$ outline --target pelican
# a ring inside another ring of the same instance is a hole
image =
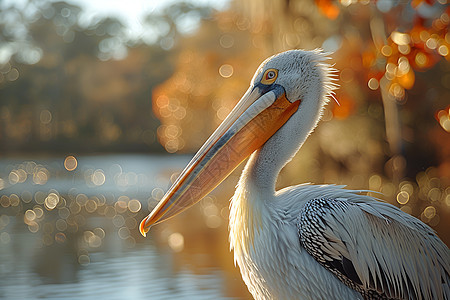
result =
[[[327,63],[327,54],[320,51],[291,50],[273,56],[264,61],[256,71],[249,88],[229,115],[199,150],[155,208],[140,224],[140,231],[145,236],[151,226],[173,217],[199,201],[211,191],[244,160],[249,157],[230,203],[229,237],[230,245],[244,281],[255,299],[450,299],[450,251],[430,227],[392,205],[369,196],[363,191],[345,189],[344,186],[301,184],[276,191],[275,186],[279,172],[292,158],[318,123],[325,105],[333,95],[335,69]]]

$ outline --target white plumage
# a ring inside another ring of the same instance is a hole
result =
[[[200,150],[156,208],[141,224],[141,232],[146,233],[150,225],[163,221],[194,204],[216,186],[248,155],[253,152],[245,167],[230,205],[230,244],[244,280],[255,299],[450,299],[450,251],[427,225],[389,204],[381,202],[358,191],[346,190],[341,186],[304,184],[275,191],[275,183],[280,170],[290,161],[319,121],[323,108],[334,90],[333,69],[324,61],[328,58],[318,51],[291,50],[267,59],[256,72],[250,88],[230,115]]]

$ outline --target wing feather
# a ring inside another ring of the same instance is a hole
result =
[[[355,196],[351,198],[328,198],[314,199],[307,202],[301,211],[297,222],[301,245],[321,264],[336,275],[339,279],[352,288],[358,291],[367,299],[450,299],[449,287],[450,281],[450,252],[446,245],[436,236],[432,229],[420,221],[389,204],[375,200],[367,196]]]

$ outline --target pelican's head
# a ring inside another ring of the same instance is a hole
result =
[[[250,88],[257,86],[261,86],[268,85],[272,87],[278,85],[284,88],[286,94],[286,98],[291,102],[301,100],[302,106],[309,105],[316,107],[315,111],[321,112],[321,109],[328,100],[336,86],[333,82],[333,75],[335,71],[330,65],[323,63],[330,58],[319,50],[310,51],[298,50],[292,50],[283,52],[268,58],[259,66],[253,77]],[[273,80],[266,80],[273,74],[277,74]]]
[[[247,91],[233,110],[200,149],[159,203],[147,217],[143,219],[140,225],[140,231],[145,236],[151,225],[161,222],[176,215],[199,201],[211,191],[235,169],[241,162],[271,139],[286,124],[290,131],[299,132],[306,137],[309,132],[315,127],[323,107],[335,86],[332,82],[332,68],[323,62],[328,58],[319,51],[290,50],[273,56],[264,61],[257,70]]]

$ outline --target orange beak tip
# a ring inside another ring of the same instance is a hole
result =
[[[141,234],[142,234],[145,238],[150,228],[149,226],[146,226],[146,222],[148,218],[148,216],[144,218],[141,222],[139,228]]]

